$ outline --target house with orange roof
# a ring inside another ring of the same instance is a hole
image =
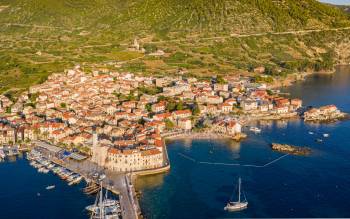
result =
[[[231,112],[232,112],[233,108],[231,104],[224,102],[226,103],[220,104],[218,108],[220,109],[222,113],[227,114]]]
[[[152,105],[151,110],[152,108],[152,112],[157,113],[159,113],[165,111],[166,107],[166,103],[165,101],[161,101],[161,102],[153,104]]]
[[[172,114],[170,113],[159,113],[161,114],[156,114],[152,116],[153,120],[158,121],[164,121],[166,119],[170,119],[172,118]]]
[[[191,117],[192,115],[192,114],[191,110],[187,109],[185,110],[177,110],[172,113],[172,115],[175,120],[185,118]]]
[[[177,125],[180,129],[187,130],[191,130],[192,128],[192,123],[191,119],[187,118],[181,118],[183,119],[178,119],[177,121]]]

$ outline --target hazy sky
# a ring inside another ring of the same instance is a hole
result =
[[[322,2],[326,2],[340,5],[350,5],[350,0],[319,0]]]

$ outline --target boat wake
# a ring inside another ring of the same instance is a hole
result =
[[[198,161],[195,159],[187,155],[180,153],[177,154],[181,156],[183,156],[182,157],[191,161],[195,163],[209,165],[214,165],[231,166],[235,166],[248,167],[263,168],[268,166],[280,160],[289,155],[290,154],[286,154],[279,157],[263,165],[245,164],[231,163],[213,162]]]

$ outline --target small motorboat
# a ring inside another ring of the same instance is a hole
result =
[[[79,175],[75,175],[74,179],[71,181],[70,181],[68,185],[71,185],[69,186],[80,183],[83,178],[83,177]]]
[[[311,131],[307,132],[311,135],[313,135],[315,133]]]
[[[317,140],[315,141],[320,143],[324,141],[321,139],[315,139]]]
[[[46,189],[47,190],[51,190],[55,188],[55,185],[49,185],[51,186],[47,186]]]
[[[325,133],[324,132],[323,137],[328,138],[329,136],[329,134]]]
[[[46,167],[51,170],[52,169],[56,166],[55,165],[51,163],[52,164],[50,164]]]
[[[261,133],[261,129],[260,129],[257,127],[250,127],[250,131],[251,131],[255,133]]]

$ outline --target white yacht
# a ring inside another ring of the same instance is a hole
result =
[[[38,172],[47,174],[49,171],[48,169],[44,167],[40,167],[38,170]]]
[[[80,183],[83,178],[83,177],[78,174],[76,174],[76,176],[75,174],[73,178],[71,181],[70,180],[68,185],[71,185],[69,186]]]
[[[261,133],[261,129],[260,129],[257,127],[250,127],[250,131],[251,131],[255,133]]]
[[[47,186],[46,189],[47,190],[51,190],[55,188],[55,185],[49,185],[51,186]]]
[[[238,200],[239,201],[235,202],[230,201],[226,206],[224,209],[224,210],[229,211],[239,211],[247,208],[248,207],[248,203],[244,195],[244,201],[241,201],[241,178],[239,178],[238,187]]]

